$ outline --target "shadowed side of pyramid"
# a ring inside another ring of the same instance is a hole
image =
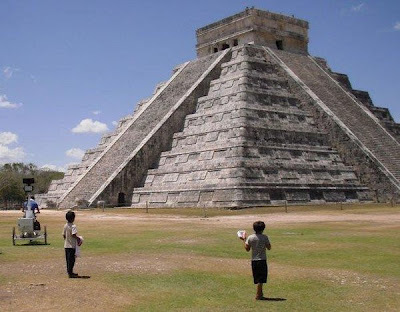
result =
[[[290,53],[268,49],[270,54],[285,70],[296,87],[298,96],[302,98],[305,106],[309,105],[309,110],[313,112],[314,117],[318,120],[319,128],[327,131],[330,135],[330,141],[336,144],[349,164],[357,168],[358,174],[368,186],[383,198],[391,199],[400,189],[400,150],[398,126],[384,115],[376,114],[383,109],[376,108],[371,102],[365,100],[365,95],[361,97],[361,92],[352,92],[351,86],[343,85],[335,74],[318,62],[310,56]]]

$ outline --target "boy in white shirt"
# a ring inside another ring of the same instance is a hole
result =
[[[268,300],[263,295],[263,284],[267,282],[268,270],[266,254],[266,249],[271,250],[271,245],[268,236],[262,234],[265,228],[265,223],[261,221],[256,221],[258,222],[254,222],[253,227],[255,234],[251,234],[246,240],[246,233],[241,238],[244,242],[244,246],[246,251],[252,250],[252,270],[254,282],[257,286],[256,300]]]
[[[67,271],[69,278],[77,278],[79,274],[73,273],[73,269],[75,262],[75,253],[78,239],[77,234],[77,228],[73,223],[75,219],[75,213],[72,211],[68,211],[66,214],[66,218],[67,222],[64,226],[63,232],[64,242],[65,253],[66,259]]]

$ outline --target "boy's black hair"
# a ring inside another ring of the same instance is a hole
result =
[[[256,234],[260,234],[264,231],[265,227],[265,223],[262,221],[257,221],[253,223],[253,228],[256,233]]]
[[[68,211],[66,214],[66,220],[71,223],[75,220],[75,213],[72,211]]]

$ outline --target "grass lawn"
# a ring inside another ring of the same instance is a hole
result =
[[[11,231],[21,213],[0,210],[0,311],[125,311],[349,311],[398,311],[400,304],[400,207],[369,205],[345,205],[343,211],[337,206],[289,207],[289,214],[282,208],[265,208],[230,211],[218,209],[156,210],[145,211],[121,209],[78,211],[76,221],[79,233],[85,240],[82,250],[82,257],[77,259],[76,270],[80,275],[88,275],[91,279],[68,279],[65,270],[62,230],[65,211],[44,211],[38,216],[42,226],[47,225],[50,245],[33,245],[12,246]],[[275,301],[254,301],[255,287],[252,283],[249,255],[236,235],[237,230],[244,229],[251,234],[252,223],[260,218],[267,223],[266,233],[270,238],[273,247],[269,254],[269,280],[264,294]]]

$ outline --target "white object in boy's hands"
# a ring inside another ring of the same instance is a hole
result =
[[[244,230],[239,230],[237,233],[238,238],[243,238],[244,239],[246,235],[246,231]]]
[[[84,240],[82,236],[77,236],[77,245],[80,246],[82,245]]]
[[[83,243],[83,237],[81,236],[77,236],[77,242],[75,250],[75,257],[79,257],[81,256],[80,247]]]

